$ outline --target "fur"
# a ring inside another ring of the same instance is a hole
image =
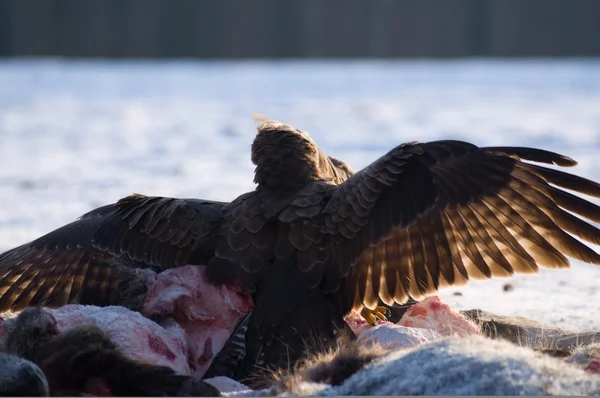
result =
[[[145,364],[130,359],[123,355],[100,328],[90,325],[83,325],[61,334],[57,333],[53,318],[41,308],[32,307],[26,310],[7,325],[7,334],[4,349],[11,354],[27,358],[41,368],[46,376],[52,395],[78,395],[82,393],[96,393],[100,390],[118,396],[220,396],[218,390],[209,384],[177,373],[168,367]]]
[[[273,382],[271,390],[275,393],[282,393],[288,391],[294,391],[301,385],[305,383],[315,383],[335,386],[339,385],[371,362],[387,353],[385,349],[376,344],[363,345],[355,339],[345,336],[339,340],[337,345],[325,351],[308,356],[296,364],[293,370],[279,371],[271,373]]]
[[[365,364],[339,385],[316,382],[312,379],[287,384],[285,391],[276,391],[280,395],[297,395],[306,394],[322,396],[375,395],[454,395],[458,396],[471,395],[597,395],[600,391],[600,378],[563,360],[503,341],[476,336],[465,337],[448,337],[408,349],[391,351]],[[342,348],[346,353],[337,355],[350,355],[355,348]]]
[[[50,392],[47,380],[44,374],[40,368],[32,362],[14,355],[0,352],[0,396],[49,396]]]

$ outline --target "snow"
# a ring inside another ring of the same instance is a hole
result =
[[[463,139],[479,145],[528,145],[559,151],[581,162],[572,172],[600,181],[600,160],[596,153],[600,147],[600,60],[537,61],[532,60],[406,61],[321,61],[163,62],[69,61],[45,60],[0,60],[0,250],[5,250],[37,237],[68,222],[94,207],[111,202],[131,193],[230,200],[253,187],[249,149],[257,126],[251,115],[258,112],[308,131],[327,153],[344,159],[357,171],[399,143],[416,140]],[[544,270],[538,275],[471,283],[465,287],[443,289],[440,298],[456,309],[480,308],[505,315],[516,315],[575,330],[600,329],[599,284],[600,269],[573,261],[572,270]],[[510,282],[515,290],[504,292],[502,286]]]

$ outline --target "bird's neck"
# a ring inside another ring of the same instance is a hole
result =
[[[265,159],[256,166],[254,181],[262,190],[285,193],[295,192],[302,188],[309,182],[318,180],[322,178],[318,169],[313,162],[308,162],[304,159],[291,155],[286,157],[280,157],[272,159]]]

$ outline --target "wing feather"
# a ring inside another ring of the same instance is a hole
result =
[[[86,304],[118,303],[119,290],[123,290],[127,281],[139,281],[139,276],[134,267],[150,267],[158,270],[188,264],[204,264],[214,255],[218,230],[226,203],[189,199],[179,199],[133,195],[122,199],[115,204],[103,206],[85,214],[77,220],[24,245],[0,254],[0,311],[24,309],[27,305],[59,305],[76,302]]]
[[[600,255],[584,243],[600,244],[600,230],[589,222],[600,222],[600,207],[563,189],[600,197],[600,184],[565,172],[530,163],[523,160],[571,167],[577,163],[568,157],[540,149],[516,147],[498,147],[480,148],[461,141],[439,141],[423,144],[416,143],[400,145],[340,185],[327,204],[323,230],[336,238],[330,254],[342,265],[342,276],[352,269],[355,303],[373,308],[379,298],[388,304],[391,298],[400,303],[410,295],[416,299],[434,293],[439,287],[464,283],[470,279],[486,279],[521,273],[537,272],[538,267],[562,268],[570,266],[568,257],[594,264],[600,264]]]

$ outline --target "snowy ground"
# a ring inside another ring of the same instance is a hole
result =
[[[149,194],[229,200],[253,187],[249,148],[256,129],[251,114],[259,113],[290,123],[310,133],[326,152],[342,158],[358,170],[400,142],[416,140],[465,139],[479,145],[527,145],[557,150],[581,162],[574,172],[600,181],[600,62],[587,60],[566,61],[322,62],[67,62],[49,61],[0,61],[0,250],[6,250],[66,223],[94,207],[114,201],[133,192]],[[541,275],[474,283],[466,287],[446,289],[441,296],[453,306],[465,309],[480,308],[507,315],[520,315],[564,327],[581,330],[600,329],[600,268],[574,262],[572,270],[542,271]],[[514,291],[503,292],[505,282],[514,285]]]

